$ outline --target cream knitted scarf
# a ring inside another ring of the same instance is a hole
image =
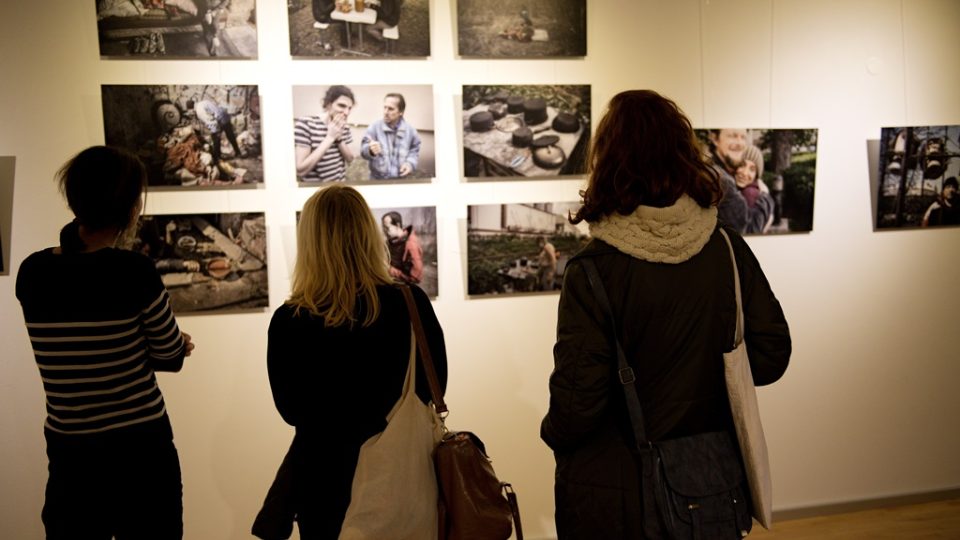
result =
[[[717,207],[701,208],[690,196],[682,195],[673,206],[661,208],[640,205],[631,215],[622,215],[616,212],[590,224],[590,234],[623,252],[636,258],[652,262],[676,264],[687,260],[699,253],[711,236],[717,221]]]

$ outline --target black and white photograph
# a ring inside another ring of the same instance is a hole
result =
[[[813,227],[814,193],[816,169],[818,131],[814,129],[756,129],[725,128],[695,130],[706,159],[720,174],[724,195],[718,209],[718,219],[744,235],[761,235],[810,232]]]
[[[954,226],[960,224],[960,137],[960,125],[942,125],[936,126],[892,127],[882,129],[879,152],[879,193],[877,201],[876,225],[877,229]]]
[[[10,275],[10,255],[12,232],[12,214],[16,157],[12,156],[0,156],[0,275]]]
[[[587,0],[457,0],[458,52],[461,57],[522,58],[583,57],[587,54],[586,26],[587,10]]]
[[[218,214],[162,215],[148,215],[141,217],[137,236],[133,242],[133,249],[141,252],[153,259],[170,296],[172,308],[177,314],[256,310],[268,306],[267,252],[264,213],[223,213]]]
[[[290,51],[291,57],[352,59],[365,58],[428,58],[431,52],[430,33],[430,0],[287,0],[289,27]]]
[[[465,178],[495,177],[519,179],[581,175],[586,173],[587,156],[591,132],[591,89],[589,85],[466,85],[462,87],[463,156]]]
[[[261,131],[260,99],[257,85],[103,85],[102,92],[105,138],[106,144],[125,148],[137,154],[147,166],[149,186],[191,189],[206,187],[253,187],[264,182]]]
[[[97,25],[101,58],[129,57],[135,59],[256,59],[258,54],[256,0],[96,0]]]
[[[404,283],[418,285],[430,298],[436,298],[438,294],[437,235],[436,207],[418,207],[380,208],[371,209],[375,219],[381,224],[390,257],[389,273],[396,280]]]
[[[388,183],[429,182],[435,175],[435,146],[433,88],[429,85],[334,85],[330,86],[293,86],[295,165],[298,183],[305,186],[329,182],[363,183],[368,182]]]
[[[569,222],[568,215],[576,212],[581,206],[575,202],[553,202],[549,203],[524,203],[468,206],[467,239],[468,295],[475,296],[529,293],[548,293],[560,290],[567,261],[590,241],[589,230],[586,221],[574,225]]]

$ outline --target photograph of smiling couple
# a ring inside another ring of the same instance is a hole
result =
[[[720,174],[724,195],[718,209],[720,219],[742,234],[778,234],[811,231],[813,226],[813,207],[816,165],[817,129],[756,129],[725,128],[694,130],[707,160]]]

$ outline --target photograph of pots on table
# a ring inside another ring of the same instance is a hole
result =
[[[464,85],[462,93],[464,176],[468,178],[487,177],[515,178],[548,177],[585,174],[587,152],[590,136],[590,85]]]
[[[221,311],[241,311],[267,307],[268,303],[268,284],[266,258],[266,233],[263,213],[224,213],[215,214],[145,215],[140,218],[138,233],[131,247],[152,259],[169,294],[172,310],[178,314]]]

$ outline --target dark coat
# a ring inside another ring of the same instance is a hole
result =
[[[639,538],[657,536],[652,523],[643,524],[636,456],[631,451],[633,438],[621,388],[616,373],[617,361],[610,324],[595,300],[581,262],[584,257],[593,258],[610,300],[622,346],[636,376],[636,386],[645,416],[648,437],[654,441],[713,431],[733,430],[723,373],[722,353],[732,349],[736,310],[732,269],[727,244],[717,229],[700,252],[680,264],[655,263],[636,259],[595,238],[567,264],[559,307],[557,343],[554,348],[555,368],[550,378],[550,408],[541,425],[541,437],[556,452],[556,515],[559,538]],[[727,228],[738,262],[746,322],[745,338],[756,385],[775,382],[785,371],[791,351],[790,333],[782,311],[753,253],[739,235]]]

